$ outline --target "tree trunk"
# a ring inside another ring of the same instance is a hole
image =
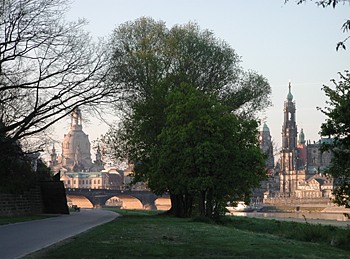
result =
[[[173,215],[177,217],[190,217],[192,213],[192,199],[191,195],[187,194],[170,194],[170,197],[172,206],[170,210],[169,209],[168,214]]]
[[[206,209],[205,206],[206,206],[205,202],[206,198],[205,200],[206,193],[205,191],[201,191],[199,197],[199,212],[201,216],[205,216]]]
[[[211,188],[209,188],[207,192],[206,199],[206,209],[205,216],[211,218],[213,213],[213,189]]]

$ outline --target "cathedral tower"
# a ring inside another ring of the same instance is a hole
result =
[[[293,102],[293,96],[291,92],[291,83],[289,83],[289,91],[287,95],[286,101],[284,103],[284,121],[282,127],[282,149],[280,155],[280,192],[289,195],[291,197],[297,188],[298,181],[300,177],[298,176],[303,172],[298,172],[297,163],[298,159],[297,138],[296,111],[295,102]]]
[[[259,139],[260,147],[264,153],[265,154],[267,155],[266,166],[268,170],[272,170],[274,167],[274,160],[273,147],[272,140],[271,136],[270,131],[266,123],[264,123],[262,129],[260,130]]]
[[[293,96],[291,92],[291,83],[289,83],[289,92],[287,96],[287,100],[284,103],[284,120],[282,128],[282,148],[283,150],[294,151],[296,147],[297,139],[297,133],[296,118],[295,114],[296,110],[295,106],[295,102],[293,102]],[[292,166],[291,169],[293,169]]]

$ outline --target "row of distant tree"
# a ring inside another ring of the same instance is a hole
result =
[[[120,123],[110,129],[103,139],[104,150],[112,159],[133,161],[135,165],[135,180],[146,182],[155,193],[169,192],[172,202],[170,213],[184,218],[194,213],[209,217],[221,216],[228,201],[249,199],[251,189],[258,186],[260,181],[266,177],[264,166],[265,157],[260,151],[257,139],[258,120],[255,114],[270,105],[269,97],[271,92],[270,86],[264,77],[253,71],[244,71],[240,65],[240,58],[228,44],[207,30],[202,30],[195,22],[167,28],[164,22],[144,17],[118,25],[107,42],[93,42],[83,28],[85,21],[67,22],[63,19],[69,4],[66,0],[9,0],[1,2],[0,75],[0,184],[1,191],[20,191],[33,175],[28,154],[39,151],[47,141],[49,127],[66,116],[77,106],[90,112],[98,112],[108,109],[120,118]],[[349,73],[342,73],[340,82],[334,82],[337,88],[323,87],[330,100],[330,107],[322,110],[330,119],[322,127],[323,134],[335,136],[337,148],[344,151],[346,136],[342,135],[347,130],[343,125],[350,125],[350,121],[337,121],[348,116],[345,112],[340,116],[340,111],[348,101]],[[343,172],[338,168],[330,173]],[[337,163],[341,161],[341,157],[336,155]],[[344,129],[343,133],[335,130]],[[325,147],[335,150],[333,146]]]

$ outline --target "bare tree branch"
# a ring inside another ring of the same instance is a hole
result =
[[[116,94],[118,90],[107,86],[105,82],[109,72],[108,67],[109,58],[107,49],[102,42],[93,43],[90,36],[81,29],[86,23],[85,19],[74,22],[64,22],[64,15],[68,7],[68,0],[2,0],[0,4],[1,15],[0,21],[0,133],[15,140],[21,140],[39,133],[43,131],[70,113],[75,107],[88,104],[92,107],[107,102],[107,98]]]

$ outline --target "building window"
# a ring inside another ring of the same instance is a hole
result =
[[[94,180],[94,184],[96,184],[96,180]]]
[[[100,180],[98,180],[98,184],[100,184]]]
[[[84,185],[84,180],[82,180],[82,184]]]
[[[70,185],[70,180],[67,181],[68,185]]]
[[[74,180],[74,184],[76,184],[76,180]]]

